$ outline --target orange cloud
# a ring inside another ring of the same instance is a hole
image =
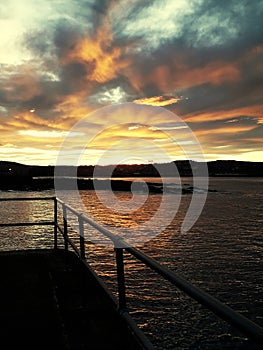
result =
[[[7,122],[7,125],[12,127],[19,128],[27,129],[29,127],[33,125],[39,128],[49,126],[50,122],[51,121],[41,119],[41,118],[34,114],[29,112],[24,112],[26,113],[21,113],[14,116],[13,116],[11,120]]]
[[[145,139],[151,140],[162,139],[168,139],[168,136],[162,131],[158,129],[154,129],[146,125],[136,124],[124,124],[122,125],[117,125],[106,128],[93,139],[90,143],[90,145],[98,147],[107,147],[112,144],[122,140],[126,140],[130,139],[134,140],[136,139],[140,140]]]
[[[21,130],[27,130],[31,129],[38,130],[60,130],[64,131],[68,129],[76,120],[72,118],[63,116],[58,117],[53,119],[52,118],[48,119],[44,119],[39,116],[35,113],[29,112],[20,113],[13,116],[6,124],[6,125],[10,130],[14,129],[18,131]]]
[[[165,106],[170,105],[176,103],[182,99],[178,97],[177,98],[173,97],[165,96],[153,96],[155,97],[144,98],[132,101],[135,103],[139,104],[143,104],[157,106]]]
[[[59,113],[60,117],[53,120],[52,126],[59,129],[68,129],[72,127],[74,123],[75,123],[82,118],[90,113],[93,110],[87,106],[83,103],[83,99],[85,99],[85,91],[77,94],[68,96],[60,103],[55,107],[54,111]]]
[[[178,59],[178,61],[174,60],[170,66],[166,65],[161,65],[152,70],[149,74],[140,74],[139,72],[131,71],[129,73],[129,78],[135,88],[140,92],[144,86],[153,85],[157,86],[159,90],[165,93],[170,90],[178,87],[181,89],[185,89],[193,86],[197,86],[206,83],[217,85],[226,81],[237,81],[240,77],[239,69],[237,64],[227,63],[220,61],[210,63],[203,67],[191,68],[182,59]]]
[[[202,122],[219,120],[223,120],[231,118],[235,118],[243,115],[253,117],[258,119],[258,123],[263,123],[263,104],[259,105],[249,106],[233,109],[227,110],[221,110],[213,112],[201,113],[200,112],[196,113],[187,114],[183,116],[184,120],[188,122]]]
[[[239,125],[231,124],[231,126],[226,126],[216,127],[212,129],[206,130],[201,130],[195,131],[196,136],[200,137],[201,136],[205,136],[205,140],[209,138],[214,139],[216,134],[221,134],[219,135],[226,134],[231,134],[243,132],[251,130],[255,128],[255,126],[253,125]]]
[[[32,129],[41,130],[45,129],[52,130],[60,130],[64,131],[70,129],[77,121],[85,116],[91,112],[91,109],[83,104],[83,96],[85,97],[85,93],[77,94],[68,96],[54,108],[53,112],[59,116],[53,116],[50,114],[47,119],[40,117],[37,110],[33,109],[13,115],[6,123],[5,128],[8,127],[11,129]]]
[[[79,61],[87,65],[87,71],[88,69],[87,78],[90,80],[95,81],[99,83],[104,83],[110,80],[115,78],[119,75],[120,71],[129,65],[129,60],[123,58],[122,55],[123,53],[121,48],[117,46],[113,46],[113,36],[109,25],[106,21],[102,27],[97,30],[95,37],[87,37],[82,40],[77,44],[75,49],[70,55],[69,59]]]
[[[226,64],[225,62],[214,62],[209,64],[204,67],[200,67],[192,69],[190,69],[184,65],[181,67],[177,67],[180,69],[175,71],[174,79],[175,83],[179,85],[182,88],[187,88],[187,87],[200,85],[205,83],[209,83],[213,85],[217,85],[225,81],[235,81],[239,79],[240,75],[239,70],[235,64],[229,64],[231,63]],[[175,77],[178,76],[178,79]]]

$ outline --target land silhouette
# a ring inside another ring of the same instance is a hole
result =
[[[50,166],[28,165],[14,162],[0,161],[0,190],[37,190],[45,190],[54,188],[54,180],[55,166]],[[113,190],[130,191],[132,182],[127,180],[128,177],[148,178],[153,177],[160,177],[160,170],[163,177],[171,177],[175,176],[171,163],[157,163],[155,164],[113,165],[103,166],[96,166],[96,182],[96,188],[107,189],[108,183],[104,178],[108,178],[111,173],[111,186]],[[218,160],[206,163],[209,177],[263,177],[263,162],[252,162],[228,160]],[[82,165],[77,167],[71,166],[59,166],[59,172],[65,178],[61,182],[61,187],[70,188],[70,178],[77,177],[78,189],[94,189],[94,172],[95,166],[89,165]],[[176,166],[179,177],[192,177],[194,170],[194,175],[199,174],[199,169],[201,177],[204,163],[192,161],[184,160],[182,161],[174,161],[172,164]],[[155,183],[151,182],[146,184],[149,192],[161,193],[163,189],[160,183]],[[144,190],[143,184],[137,184],[137,191]],[[192,188],[182,188],[187,193],[192,191]],[[119,179],[124,177],[124,180]]]

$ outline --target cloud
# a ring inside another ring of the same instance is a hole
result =
[[[143,104],[157,106],[165,106],[169,105],[174,104],[181,100],[182,99],[178,97],[162,96],[155,96],[151,97],[134,100],[133,102],[139,104]]]
[[[183,24],[183,18],[194,11],[194,2],[186,0],[174,1],[164,0],[151,2],[147,1],[143,2],[137,1],[132,4],[128,11],[126,11],[113,13],[114,17],[121,16],[122,21],[116,21],[115,29],[121,36],[125,36],[129,38],[134,37],[141,38],[146,44],[146,49],[151,51],[159,47],[161,42],[168,40],[175,37],[180,37]],[[160,23],[165,23],[165,25],[160,25]]]
[[[263,104],[256,105],[251,105],[243,107],[235,108],[224,109],[213,111],[211,106],[211,110],[202,112],[198,111],[197,113],[190,113],[185,115],[184,118],[188,123],[192,122],[194,123],[212,121],[210,122],[215,122],[218,120],[226,120],[227,118],[231,119],[235,118],[239,118],[241,116],[247,116],[247,117],[258,121],[258,123],[262,123],[262,116]]]
[[[1,76],[0,81],[0,112],[2,144],[11,143],[19,136],[24,143],[26,136],[22,131],[31,130],[50,133],[67,131],[78,120],[102,106],[130,101],[164,107],[183,118],[199,136],[206,149],[233,143],[233,147],[217,148],[218,152],[239,152],[244,141],[249,141],[250,150],[257,149],[262,130],[260,126],[263,120],[262,90],[263,86],[263,29],[261,24],[263,12],[263,1],[248,1],[183,0],[127,1],[64,0],[57,2],[22,0],[18,3],[14,0],[9,0],[0,6],[0,14],[5,35],[1,41],[6,47],[0,51]],[[162,120],[151,116],[135,115],[135,123],[162,124]],[[96,125],[108,124],[105,117],[95,121],[92,130],[96,130]],[[123,115],[116,115],[116,123],[124,120]],[[47,142],[39,138],[39,147]],[[235,136],[231,140],[231,131]]]
[[[71,52],[68,59],[76,60],[83,63],[87,68],[87,76],[88,80],[97,82],[98,83],[104,83],[113,79],[120,75],[122,70],[129,65],[129,60],[122,57],[122,48],[115,45],[113,45],[113,37],[109,26],[107,23],[100,27],[93,38],[86,37],[78,42],[74,51]]]
[[[117,103],[126,102],[128,97],[126,92],[124,91],[122,87],[118,86],[114,88],[102,88],[102,90],[95,94],[91,96],[90,95],[89,101],[99,104],[106,104]]]
[[[60,131],[56,131],[54,130],[50,131],[44,130],[45,131],[35,130],[21,130],[17,133],[20,135],[25,136],[30,136],[36,138],[42,138],[40,139],[47,138],[64,138],[67,134],[67,132]]]

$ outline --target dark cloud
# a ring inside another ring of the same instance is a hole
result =
[[[256,85],[260,88],[262,83],[260,77],[253,77],[259,73],[255,69],[260,63],[260,58],[257,64],[247,62],[241,67],[242,83],[224,83],[219,86],[212,86],[207,82],[195,85],[195,80],[189,88],[182,87],[182,75],[186,69],[190,70],[198,67],[202,68],[215,60],[219,60],[236,62],[239,58],[241,48],[243,53],[253,45],[261,43],[263,39],[261,22],[262,8],[262,2],[253,3],[244,1],[216,1],[208,0],[195,5],[193,13],[184,15],[180,20],[181,29],[171,37],[161,41],[158,46],[150,55],[146,45],[141,50],[128,52],[131,58],[133,70],[141,79],[144,83],[140,85],[140,91],[133,92],[141,97],[157,95],[164,92],[159,83],[159,77],[149,79],[150,75],[155,74],[159,67],[166,67],[165,87],[169,93],[174,90],[183,91],[189,98],[189,102],[181,104],[182,111],[188,111],[220,107],[221,104],[234,99],[242,93],[249,95]],[[77,92],[85,87],[87,71],[92,71],[95,63],[91,61],[84,64],[73,60],[69,63],[62,62],[75,50],[77,43],[87,35],[95,35],[96,31],[103,23],[111,11],[122,16],[112,24],[115,36],[113,44],[127,45],[126,40],[140,44],[145,34],[151,32],[151,28],[145,27],[145,32],[139,37],[130,32],[128,38],[123,35],[128,22],[136,20],[144,10],[150,10],[154,3],[150,1],[121,2],[111,1],[70,1],[69,10],[75,10],[66,16],[67,11],[63,8],[64,13],[56,19],[46,21],[46,27],[35,33],[27,34],[27,47],[42,59],[47,70],[52,70],[58,74],[61,83],[50,83],[52,94],[57,88],[57,95]],[[127,86],[120,74],[119,80],[114,79],[105,84],[121,86],[126,90]],[[46,100],[38,95],[35,100]],[[44,83],[39,82],[44,85],[43,92],[48,93]],[[250,64],[254,64],[254,70],[250,70]],[[131,92],[130,86],[136,84],[129,84],[129,95]],[[208,18],[214,20],[207,23]],[[99,89],[98,84],[93,87]],[[115,11],[118,6],[119,11]]]
[[[94,66],[92,63],[86,64],[81,63],[77,62],[74,62],[63,65],[61,69],[60,78],[62,83],[60,84],[63,89],[63,94],[73,94],[86,88],[88,94],[89,90],[87,88],[89,84],[88,83],[86,77],[88,73],[88,71],[90,71],[94,70]]]
[[[239,136],[240,139],[244,139],[252,141],[254,143],[258,142],[260,147],[262,150],[262,142],[263,128],[263,124],[259,124],[253,129],[245,132],[240,135]]]
[[[38,59],[47,60],[50,58],[54,59],[58,58],[59,59],[63,58],[66,55],[73,50],[76,44],[80,38],[84,36],[84,31],[80,24],[76,23],[73,19],[64,19],[58,18],[57,20],[53,20],[47,19],[44,27],[42,26],[35,31],[26,33],[24,39],[24,43],[28,50],[30,50]]]
[[[63,59],[63,57],[67,56],[70,52],[74,51],[76,45],[82,36],[81,33],[80,28],[74,26],[70,23],[66,23],[64,22],[62,23],[58,23],[56,26],[54,33],[53,43],[52,43],[56,49],[56,52],[58,59]]]
[[[250,81],[253,86],[254,78],[253,74],[258,76],[256,85],[261,86],[260,76],[262,76],[260,67],[261,57],[257,57],[246,62],[240,62],[240,57],[246,55],[256,46],[263,45],[263,35],[262,19],[263,11],[263,2],[231,1],[220,1],[210,0],[195,4],[193,13],[186,14],[180,18],[180,29],[168,38],[160,40],[158,47],[149,50],[151,39],[151,27],[148,28],[146,22],[145,29],[140,35],[135,31],[135,36],[140,50],[134,51],[133,62],[134,70],[144,83],[141,87],[141,95],[151,96],[163,92],[159,83],[159,78],[149,80],[148,76],[160,67],[166,66],[167,82],[165,88],[182,90],[183,86],[181,76],[186,69],[203,68],[216,61],[225,64],[235,64],[241,75],[238,81],[221,85],[221,89],[216,86],[210,86],[211,94],[216,96],[212,96],[211,102],[221,104],[225,98],[236,98],[241,95],[242,89],[252,98],[252,92]],[[114,23],[116,37],[127,38],[131,40],[133,33],[125,31],[128,22],[136,19],[142,11],[150,8],[153,3],[137,2],[138,8],[134,4],[127,11],[120,22]],[[189,91],[189,96],[196,92],[195,99],[200,104],[199,99],[203,92],[202,84],[196,84],[193,77],[192,86]],[[201,85],[201,92],[194,86]]]
[[[198,6],[196,8],[194,13],[184,18],[184,29],[183,34],[192,45],[196,47],[200,45],[203,47],[213,47],[213,49],[218,48],[218,51],[232,47],[233,52],[238,46],[238,48],[250,45],[253,46],[258,43],[262,43],[262,27],[261,22],[263,10],[263,5],[262,1],[245,1],[225,0],[221,1],[209,0],[205,0]]]

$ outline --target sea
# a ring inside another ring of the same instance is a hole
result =
[[[227,177],[215,177],[209,179],[209,191],[200,214],[188,232],[182,232],[181,227],[194,195],[203,200],[203,193],[184,194],[180,195],[171,193],[163,194],[157,193],[149,194],[143,199],[144,193],[116,192],[114,198],[124,205],[133,199],[142,205],[134,210],[121,210],[115,205],[109,205],[112,199],[107,191],[100,191],[99,195],[93,190],[83,190],[78,193],[87,215],[91,215],[93,219],[113,232],[126,232],[126,237],[132,230],[140,237],[145,237],[136,247],[193,284],[214,296],[235,310],[263,327],[263,190],[263,178]],[[151,270],[127,253],[124,253],[127,303],[130,314],[158,350],[179,349],[207,349],[211,350],[228,349],[260,349],[247,338]],[[86,250],[87,260],[114,295],[117,295],[116,272],[113,247],[95,233],[91,227],[85,226]],[[52,229],[45,226],[32,227],[0,227],[0,250],[10,250],[44,248],[52,247]],[[53,220],[53,205],[50,201],[26,202],[0,202],[1,223]],[[172,196],[168,202],[170,206],[174,205],[177,209],[174,216],[170,221],[160,215],[151,222],[151,226],[144,226],[159,210],[164,196]],[[0,191],[0,198],[29,197],[47,197],[55,195],[53,190],[36,192],[10,191]],[[69,235],[76,240],[77,222],[69,216]],[[65,195],[68,203],[77,210],[83,210],[75,200],[71,192]],[[182,184],[192,186],[192,178],[181,178]],[[151,229],[151,235],[147,236],[144,228]],[[161,180],[150,178],[144,180],[155,182]],[[61,211],[58,219],[62,220]]]

